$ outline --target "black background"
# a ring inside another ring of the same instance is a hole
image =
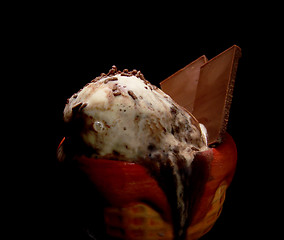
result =
[[[270,50],[264,36],[276,37],[273,30],[263,30],[263,23],[258,19],[248,17],[249,21],[239,21],[233,13],[212,13],[205,23],[196,25],[197,19],[184,16],[173,22],[173,16],[169,13],[153,21],[146,16],[140,21],[132,22],[133,18],[137,19],[137,14],[128,12],[121,20],[121,15],[113,15],[110,23],[98,18],[88,19],[89,25],[77,22],[79,17],[74,13],[76,21],[68,18],[57,19],[45,12],[44,22],[39,11],[34,17],[23,22],[19,20],[15,25],[9,46],[7,61],[12,62],[13,68],[10,73],[15,81],[9,83],[11,88],[16,83],[21,97],[18,103],[25,112],[12,118],[21,143],[17,151],[11,150],[20,162],[10,176],[10,182],[17,188],[10,188],[17,210],[10,213],[13,225],[25,226],[16,232],[37,239],[73,239],[81,239],[72,231],[74,214],[63,189],[62,180],[56,158],[56,149],[64,134],[62,115],[66,99],[102,72],[106,72],[115,64],[121,71],[125,68],[141,70],[147,80],[157,85],[164,79],[200,56],[204,54],[210,59],[235,44],[243,50],[237,73],[236,82],[228,129],[235,141],[238,149],[238,163],[235,177],[228,191],[222,214],[213,228],[203,239],[251,239],[272,234],[277,221],[271,214],[271,197],[274,204],[281,194],[273,188],[276,181],[273,171],[266,162],[270,160],[277,169],[277,165],[271,156],[272,146],[266,144],[273,136],[264,127],[275,123],[270,118],[272,110],[266,107],[270,100],[262,93],[274,91],[275,87],[267,82],[271,81],[266,75],[267,61],[263,58]],[[17,130],[20,126],[24,130],[20,134]],[[36,25],[37,19],[41,19],[40,23]],[[57,13],[57,18],[63,10]]]

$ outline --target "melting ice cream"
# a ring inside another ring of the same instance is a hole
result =
[[[188,188],[191,171],[191,164],[196,153],[207,149],[206,130],[204,126],[200,125],[192,115],[176,103],[166,94],[161,90],[148,82],[140,71],[118,71],[114,65],[108,74],[102,74],[89,83],[77,93],[69,98],[64,110],[64,120],[70,128],[68,133],[73,145],[65,150],[67,156],[72,150],[74,154],[87,154],[95,159],[102,158],[134,162],[144,165],[155,177],[167,196],[172,209],[173,222],[175,222],[174,231],[176,236],[183,236],[189,220],[190,193],[185,194],[186,188]],[[161,180],[166,178],[160,177],[166,172],[171,175],[166,180],[174,183],[171,188]]]

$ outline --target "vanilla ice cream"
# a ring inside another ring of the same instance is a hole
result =
[[[181,155],[185,157],[190,165],[193,152],[206,148],[206,138],[204,133],[197,122],[190,114],[180,107],[167,95],[155,86],[146,81],[141,73],[137,71],[126,72],[117,72],[114,66],[108,75],[103,74],[94,80],[69,99],[64,110],[64,121],[70,123],[75,122],[79,119],[83,122],[80,129],[76,128],[80,133],[78,134],[83,142],[94,150],[93,157],[103,157],[115,155],[115,158],[122,159],[128,161],[134,161],[139,158],[147,156],[152,153],[154,149],[169,153],[178,150]]]

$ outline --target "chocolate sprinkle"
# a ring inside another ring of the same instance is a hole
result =
[[[117,71],[117,68],[114,64],[111,69],[109,71],[107,75],[110,76],[110,75],[114,75]]]
[[[137,97],[132,90],[128,90],[128,94],[135,100],[137,99]]]
[[[127,77],[133,76],[131,73],[122,72],[121,75],[122,76],[129,76]]]
[[[121,92],[118,88],[118,84],[115,84],[112,89],[114,97],[115,96],[117,96],[121,95]]]
[[[113,91],[113,95],[116,96],[122,95],[120,94],[122,93],[118,90],[114,90],[116,91]]]
[[[116,77],[111,77],[105,80],[104,81],[105,84],[109,82],[110,81],[115,81],[119,79]]]

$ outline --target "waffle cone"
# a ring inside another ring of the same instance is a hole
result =
[[[128,206],[121,208],[114,208],[112,207],[106,208],[104,213],[107,233],[110,237],[128,240],[173,240],[173,232],[171,223],[165,221],[159,213],[148,205],[139,201],[138,203],[133,203]],[[211,206],[205,217],[195,224],[194,225],[190,225],[187,231],[187,235],[186,240],[197,240],[205,234],[211,229],[221,213],[227,187],[227,185],[223,183],[218,187],[211,204]]]

